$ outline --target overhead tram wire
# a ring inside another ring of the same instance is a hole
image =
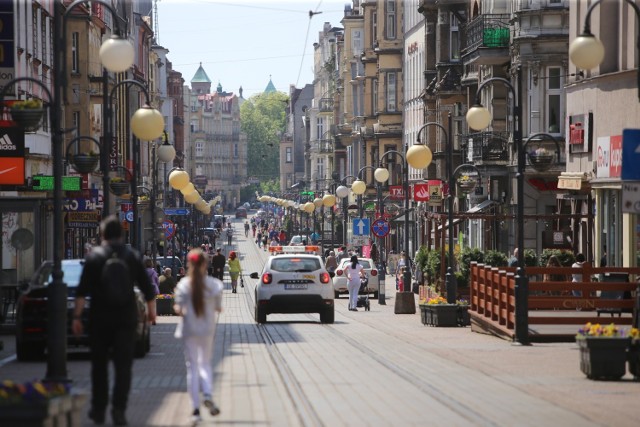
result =
[[[306,50],[308,42],[309,34],[311,26],[312,19],[314,15],[322,13],[321,11],[318,11],[321,5],[323,0],[320,0],[315,10],[316,11],[308,11],[309,19],[303,47],[303,51],[300,64],[298,75],[296,81],[295,87],[298,87],[304,63],[304,59],[306,54]]]

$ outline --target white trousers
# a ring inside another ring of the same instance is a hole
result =
[[[357,283],[353,283],[349,281],[347,286],[349,294],[349,308],[356,308],[357,306],[358,294],[360,286],[360,282],[359,279]]]
[[[215,335],[210,336],[195,336],[185,338],[185,346],[184,351],[187,373],[187,388],[191,398],[194,410],[200,407],[200,390],[205,395],[212,395],[212,358],[213,344]]]

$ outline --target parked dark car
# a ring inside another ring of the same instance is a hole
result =
[[[180,258],[175,256],[173,257],[169,257],[157,256],[156,259],[157,264],[160,266],[161,271],[168,267],[172,269],[172,275],[176,280],[177,283],[185,274],[185,270],[182,262]]]
[[[21,288],[21,293],[18,299],[16,309],[16,347],[17,359],[21,361],[39,360],[44,357],[47,341],[47,325],[49,321],[47,311],[48,286],[52,279],[51,274],[53,267],[53,261],[44,261],[33,275],[28,284]],[[71,324],[75,302],[74,301],[84,263],[83,259],[62,260],[63,281],[67,284],[68,291],[67,300],[67,342],[69,348],[88,346],[88,337],[86,333],[81,336],[76,336],[72,333]],[[144,357],[150,348],[150,326],[147,313],[147,305],[141,292],[135,287],[138,310],[138,322],[136,330],[135,357]],[[88,331],[88,313],[91,302],[90,296],[86,301],[85,307],[82,317],[85,332]]]

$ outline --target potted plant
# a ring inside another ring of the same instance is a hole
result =
[[[42,101],[34,99],[28,99],[30,100],[17,101],[10,105],[10,110],[13,122],[15,122],[27,132],[35,132],[39,127],[44,111]]]
[[[421,319],[423,324],[438,327],[449,327],[458,326],[458,304],[450,304],[441,296],[428,299],[425,304],[420,304],[421,312]]]
[[[99,160],[99,153],[92,151],[86,152],[78,153],[68,156],[69,162],[74,169],[79,173],[85,174],[94,172],[98,164]]]
[[[80,425],[82,419],[81,414],[84,405],[87,399],[87,395],[70,392],[69,384],[65,383],[34,381],[20,384],[10,380],[3,380],[0,384],[0,425],[68,425]]]
[[[542,147],[540,147],[528,153],[529,161],[533,168],[539,171],[544,171],[549,169],[553,163],[554,157],[550,151]]]
[[[141,209],[146,209],[148,208],[150,204],[150,200],[149,196],[145,195],[139,195],[137,201],[138,207]]]
[[[629,347],[630,339],[626,331],[617,327],[613,323],[607,326],[603,326],[596,324],[587,323],[583,328],[579,330],[576,336],[576,341],[580,350],[580,366],[581,370],[590,379],[604,379],[617,380],[624,376],[626,369],[627,348]]]
[[[457,184],[463,194],[467,194],[473,191],[476,187],[477,183],[476,179],[471,176],[467,174],[464,174],[457,178]]]
[[[175,314],[173,309],[174,301],[174,294],[157,294],[156,297],[156,310],[158,315],[171,315]]]
[[[126,194],[129,189],[129,183],[120,177],[114,177],[110,179],[109,186],[110,191],[114,194],[119,196]]]

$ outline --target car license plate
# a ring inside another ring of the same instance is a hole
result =
[[[285,284],[284,287],[285,290],[306,290],[307,288],[307,284]]]
[[[67,309],[74,309],[75,307],[75,301],[73,300],[68,300],[67,303]],[[85,300],[85,303],[84,308],[86,309],[90,308],[90,302],[89,300]]]

